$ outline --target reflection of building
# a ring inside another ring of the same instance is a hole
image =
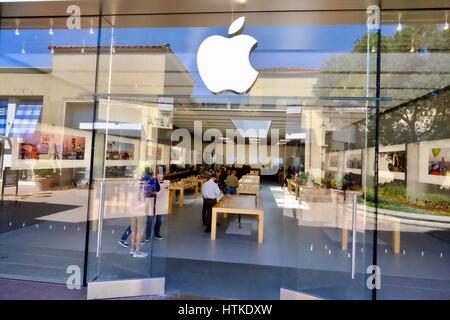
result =
[[[5,134],[11,137],[36,130],[38,123],[59,127],[59,131],[69,130],[92,129],[92,120],[94,116],[93,99],[94,91],[100,96],[126,92],[128,97],[143,95],[156,97],[148,101],[157,107],[165,101],[157,96],[176,95],[191,95],[194,81],[174,54],[169,45],[156,45],[154,46],[127,46],[101,47],[97,58],[97,47],[57,46],[48,47],[52,54],[52,66],[46,69],[24,68],[3,68],[0,73],[0,97],[5,97]],[[134,122],[137,128],[162,125],[171,128],[171,115],[166,115],[162,112],[144,110],[139,114],[134,111],[130,113],[124,112],[128,105],[116,101],[107,105],[101,103],[98,108],[97,121],[105,120],[107,107],[109,121],[126,122]],[[10,166],[11,158],[7,155],[5,165]],[[70,179],[71,172],[64,172],[68,174],[67,183]],[[147,130],[150,139],[151,132]],[[94,76],[98,70],[98,77]],[[130,59],[134,62],[131,66]],[[20,130],[14,128],[20,126]]]
[[[68,110],[74,108],[73,103],[92,100],[92,95],[95,91],[97,52],[96,47],[58,46],[53,46],[52,66],[48,69],[22,68],[7,69],[3,68],[0,74],[0,80],[3,84],[0,88],[0,96],[7,97],[11,100],[15,98],[39,99],[43,100],[42,122],[50,124],[60,125],[63,120],[82,110],[87,118],[92,118],[92,111],[80,105],[78,111]],[[97,94],[112,94],[126,92],[129,96],[142,94],[151,95],[190,95],[195,82],[173,53],[169,45],[157,45],[153,46],[115,46],[113,54],[110,47],[102,47],[98,61]],[[64,122],[73,122],[75,119],[68,119]],[[130,59],[134,62],[131,66]]]

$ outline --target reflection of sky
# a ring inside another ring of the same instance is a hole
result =
[[[255,37],[258,41],[258,46],[254,51],[250,59],[254,68],[288,67],[319,68],[329,55],[350,52],[356,40],[367,32],[366,25],[328,25],[326,26],[273,26],[251,27],[245,28],[244,33]],[[15,35],[15,30],[0,30],[0,67],[28,67],[51,68],[51,55],[48,49],[49,45],[95,46],[97,42],[97,33],[90,34],[88,29],[74,30],[54,30],[54,34],[50,35],[47,29],[20,30],[20,36]],[[175,54],[197,82],[196,93],[207,93],[198,75],[196,63],[196,51],[200,44],[206,37],[216,34],[226,36],[228,27],[211,27],[209,28],[123,28],[114,30],[114,45],[156,45],[169,43]],[[102,45],[111,45],[111,29],[104,29],[102,33]],[[390,34],[396,28],[387,25],[384,33]],[[21,54],[24,49],[27,54]]]

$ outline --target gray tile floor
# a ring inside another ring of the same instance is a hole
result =
[[[90,233],[89,278],[95,277],[99,271],[100,280],[154,276],[166,276],[166,293],[219,298],[258,299],[279,299],[280,288],[287,288],[333,299],[359,299],[370,298],[370,291],[365,288],[364,268],[372,263],[372,232],[358,233],[356,262],[357,278],[352,281],[350,276],[351,266],[350,251],[342,251],[340,241],[340,229],[324,221],[310,219],[319,214],[328,214],[327,210],[335,210],[328,199],[316,200],[322,206],[313,208],[314,199],[308,199],[307,207],[287,208],[291,198],[273,184],[263,183],[262,189],[265,211],[265,239],[263,244],[257,244],[256,221],[245,217],[242,222],[252,224],[252,235],[227,234],[230,224],[237,224],[236,217],[232,216],[218,227],[217,241],[211,241],[201,223],[201,199],[195,199],[191,193],[186,196],[185,207],[181,209],[176,204],[173,215],[164,218],[162,232],[166,240],[146,244],[144,248],[152,251],[152,258],[137,260],[128,255],[128,251],[117,244],[118,237],[128,223],[128,219],[105,220],[102,252],[99,269],[95,253],[97,233]],[[85,231],[85,222],[40,221],[38,225],[32,224],[0,234],[0,275],[7,277],[61,283],[67,278],[66,269],[69,265],[83,266]],[[402,233],[401,254],[392,254],[390,246],[390,231],[379,231],[378,263],[382,271],[382,288],[377,295],[381,298],[416,299],[420,298],[445,299],[450,298],[450,244],[418,228]]]

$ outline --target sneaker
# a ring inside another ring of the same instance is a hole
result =
[[[146,238],[145,241],[146,242],[150,241],[150,238]]]
[[[148,240],[144,241],[141,241],[141,245],[144,245],[147,241]]]
[[[130,251],[130,255],[134,255],[135,253],[135,252],[132,248]]]
[[[160,235],[156,236],[154,236],[155,239],[160,240],[164,240],[164,238]]]
[[[124,240],[120,239],[118,242],[121,246],[125,248],[129,248],[129,245],[126,240]]]
[[[133,257],[138,258],[143,258],[148,256],[148,253],[146,252],[141,251],[139,252],[134,252]]]

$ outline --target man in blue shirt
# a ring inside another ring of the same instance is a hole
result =
[[[148,212],[150,208],[150,201],[153,201],[153,209],[156,205],[156,198],[157,194],[160,190],[160,186],[159,182],[157,178],[153,178],[153,173],[147,172],[141,180],[142,190],[144,191],[144,195],[146,203],[146,209],[148,214],[147,222],[146,237],[145,241],[149,241],[151,237],[152,233],[152,229],[153,219],[154,212]],[[160,229],[162,221],[161,215],[156,215],[156,219],[154,229],[154,238],[160,240],[164,239],[160,234]]]

